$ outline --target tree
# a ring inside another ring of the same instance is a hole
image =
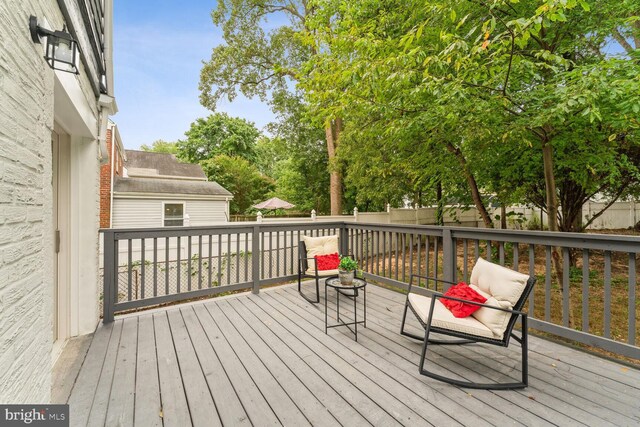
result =
[[[232,102],[239,92],[248,97],[256,97],[271,104],[274,111],[289,107],[301,108],[301,103],[287,103],[292,91],[295,99],[298,94],[290,87],[301,78],[304,71],[300,66],[317,52],[317,45],[308,42],[307,22],[314,9],[306,0],[278,1],[266,3],[260,0],[221,0],[212,15],[214,24],[222,28],[225,43],[214,47],[210,60],[202,68],[200,81],[201,103],[213,111],[223,97]],[[342,209],[342,181],[340,171],[330,162],[330,178],[331,210],[333,214],[340,214]],[[326,129],[325,136],[327,153],[330,160],[334,157],[340,136],[341,120],[323,118],[321,125]],[[269,18],[288,21],[267,32],[263,28]]]
[[[225,113],[216,113],[204,118],[199,118],[191,124],[190,128],[185,134],[187,138],[178,142],[177,147],[179,155],[183,160],[195,163],[212,158],[221,154],[240,157],[254,162],[256,157],[255,148],[256,142],[260,134],[253,123],[241,118],[230,117]]]
[[[230,156],[223,154],[219,154],[212,158],[200,162],[209,180],[217,182],[231,192],[234,197],[230,204],[230,212],[233,214],[245,213],[252,205],[264,200],[269,193],[274,190],[274,181],[260,173],[256,167],[244,158],[237,156]]]
[[[319,3],[309,28],[328,47],[309,61],[310,77],[302,81],[311,104],[326,116],[341,117],[362,127],[359,150],[371,144],[372,153],[383,141],[393,140],[386,154],[400,159],[416,157],[408,150],[397,148],[403,144],[411,144],[426,157],[431,153],[419,147],[430,147],[434,158],[441,159],[445,152],[458,163],[457,171],[467,182],[468,191],[487,225],[492,224],[484,208],[483,192],[495,192],[504,203],[518,194],[545,207],[551,220],[551,229],[572,229],[580,205],[593,193],[608,194],[610,202],[624,196],[637,185],[638,109],[638,51],[631,45],[640,39],[637,3],[629,1],[616,4],[605,1],[586,2],[581,0],[528,2],[455,0],[420,2],[350,3],[328,0]],[[622,36],[626,41],[624,56],[607,54],[607,41]],[[442,176],[449,176],[450,161],[437,164],[421,156],[421,163]],[[533,151],[539,154],[528,156],[517,170],[508,154]],[[400,167],[403,162],[397,159],[391,166]],[[361,173],[377,173],[376,167]],[[517,181],[526,178],[526,185]]]
[[[140,148],[144,151],[161,153],[178,154],[177,142],[170,142],[160,139],[153,142],[150,146],[143,144]]]

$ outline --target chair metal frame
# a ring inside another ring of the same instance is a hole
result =
[[[447,296],[437,291],[437,282],[456,284],[453,282],[419,275],[411,274],[408,291],[403,314],[400,334],[423,342],[419,367],[419,373],[428,377],[464,388],[497,390],[514,389],[521,389],[528,386],[528,338],[527,313],[521,311],[529,296],[536,281],[535,277],[529,277],[522,294],[512,310]],[[425,362],[428,344],[445,345],[456,345],[474,343],[482,343],[505,347],[508,347],[511,337],[521,345],[522,357],[522,378],[521,382],[497,383],[480,383],[459,380],[434,373],[425,368]],[[431,325],[436,299],[448,299],[510,313],[511,315],[502,339],[484,337],[452,330]],[[414,278],[422,278],[427,280],[427,286],[430,280],[436,283],[435,290],[420,288],[431,295],[431,301],[429,314],[426,324],[420,317],[409,301],[409,297],[413,283]],[[404,330],[407,312],[409,307],[425,331],[424,336],[417,335]],[[453,340],[441,340],[429,338],[432,332],[457,338]],[[519,317],[521,321],[521,332],[520,336],[515,335],[513,329]]]
[[[305,244],[303,240],[299,241],[299,245],[298,276],[298,291],[303,298],[307,301],[313,304],[319,303],[319,283],[320,277],[318,273],[317,264],[317,260],[313,257],[307,257],[307,252]],[[314,277],[315,281],[316,293],[315,299],[312,299],[303,293],[301,287],[302,277]],[[312,260],[314,264],[314,275],[310,275],[305,272],[308,270],[308,260]]]

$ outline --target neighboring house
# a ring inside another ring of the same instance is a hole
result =
[[[3,0],[0,6],[0,403],[48,403],[51,397],[51,368],[68,337],[93,332],[98,321],[98,283],[99,167],[108,155],[105,144],[108,116],[117,112],[113,92],[112,51],[112,0]],[[51,62],[52,43],[59,35],[55,48],[57,62]],[[73,66],[66,66],[60,59],[69,59]]]
[[[110,228],[111,226],[113,192],[114,178],[123,176],[126,157],[117,125],[113,121],[109,120],[106,144],[109,155],[109,161],[101,167],[100,174],[100,228]]]
[[[130,150],[125,150],[118,159],[116,147],[114,157],[116,165],[123,164],[124,168],[112,167],[112,189],[110,202],[101,204],[102,226],[116,228],[179,226],[201,226],[218,224],[229,220],[229,202],[234,196],[216,182],[208,181],[200,165],[179,162],[175,156],[170,154]],[[103,179],[101,186],[101,194],[110,187]],[[111,132],[116,136],[114,147],[122,146],[117,139],[117,132]]]

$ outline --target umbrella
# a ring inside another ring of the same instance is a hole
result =
[[[289,209],[294,207],[295,205],[283,200],[276,197],[272,198],[252,206],[257,209],[268,209],[272,210],[279,209]]]

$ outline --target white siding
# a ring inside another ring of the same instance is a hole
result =
[[[185,213],[190,216],[190,226],[199,226],[212,225],[227,222],[226,211],[226,206],[227,202],[222,201],[192,200],[190,201],[186,201],[185,209]]]
[[[43,44],[34,44],[29,33],[28,16],[36,15],[39,23],[53,30],[60,30],[65,23],[56,0],[2,0],[0,4],[0,120],[0,403],[46,403],[50,401],[51,379],[53,298],[53,226],[52,215],[53,201],[51,135],[55,118],[69,121],[58,120],[72,137],[71,202],[83,205],[70,207],[72,219],[77,214],[81,224],[73,223],[72,236],[72,247],[81,254],[79,259],[68,257],[72,280],[81,281],[90,289],[97,276],[97,239],[95,222],[98,212],[90,191],[97,195],[97,143],[86,135],[79,139],[76,126],[97,132],[97,104],[83,65],[78,75],[61,73],[56,77],[43,58]],[[75,307],[83,306],[83,295],[76,293],[70,295],[70,303]],[[82,157],[84,151],[90,154],[91,164],[74,163]],[[75,3],[65,2],[72,17],[78,18]],[[77,182],[74,173],[80,174],[85,181]],[[78,319],[70,312],[71,320],[77,323]],[[89,209],[96,217],[84,215]],[[94,329],[96,320],[89,319]],[[96,272],[83,270],[94,267]],[[75,109],[65,108],[71,103]],[[94,125],[87,129],[86,122]],[[54,101],[54,93],[60,96]],[[86,249],[95,249],[95,254]]]
[[[112,228],[162,227],[162,200],[150,199],[142,199],[114,198],[113,205]]]
[[[123,198],[114,197],[112,228],[161,227],[163,226],[162,214],[163,202],[176,203],[185,203],[185,209],[184,213],[189,215],[189,226],[202,226],[219,224],[227,221],[226,214],[226,208],[227,202],[219,200],[198,200],[176,199],[145,199]]]

